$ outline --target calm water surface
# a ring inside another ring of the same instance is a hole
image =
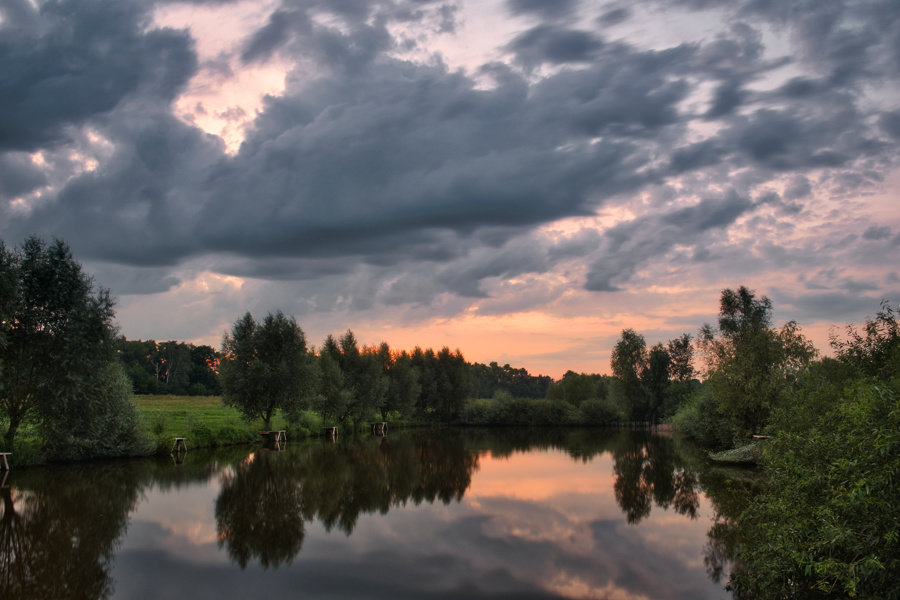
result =
[[[189,451],[181,464],[168,460],[119,461],[12,471],[0,491],[0,598],[249,598],[272,597],[465,598],[676,599],[729,598],[719,579],[727,578],[721,508],[728,503],[727,480],[714,476],[674,438],[639,433],[597,430],[484,432],[451,430],[392,433],[386,437],[341,438],[335,443],[318,440],[291,443],[282,451],[242,448],[215,452]]]

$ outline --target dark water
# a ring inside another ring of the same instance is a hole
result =
[[[289,443],[284,451],[240,448],[215,452],[189,451],[180,465],[170,459],[108,462],[12,471],[0,491],[0,598],[259,598],[263,597],[392,598],[572,598],[609,599],[728,598],[720,580],[727,578],[728,505],[741,502],[732,479],[708,471],[690,448],[672,438],[642,433],[598,430],[532,431],[426,431],[392,433],[388,436]]]

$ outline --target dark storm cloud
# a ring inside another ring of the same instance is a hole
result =
[[[666,59],[618,50],[622,60],[576,76],[562,73],[530,88],[522,77],[500,67],[494,89],[477,89],[470,78],[439,65],[425,66],[383,59],[351,78],[327,76],[295,85],[280,98],[269,98],[237,156],[212,175],[208,183],[214,190],[201,216],[208,243],[220,249],[243,247],[245,252],[260,255],[376,254],[415,250],[423,234],[447,229],[468,237],[488,226],[513,226],[507,237],[522,227],[572,215],[590,214],[592,202],[639,187],[653,174],[637,173],[649,161],[638,144],[615,139],[587,145],[587,137],[612,128],[638,132],[666,126],[677,120],[675,105],[683,95],[683,86],[665,76]],[[624,88],[609,85],[610,78],[625,80],[638,70],[651,75]],[[247,232],[235,240],[234,231]]]
[[[0,154],[0,198],[4,197],[13,198],[29,192],[47,183],[47,176],[31,160],[26,153],[12,153]]]
[[[627,21],[632,16],[632,11],[626,7],[617,7],[609,10],[600,15],[597,19],[597,22],[605,26],[613,26]]]
[[[332,66],[359,67],[381,52],[391,49],[397,43],[386,30],[386,24],[391,22],[414,24],[424,20],[431,13],[438,19],[437,31],[451,34],[455,29],[455,7],[437,0],[417,0],[410,3],[396,3],[389,0],[345,0],[338,2],[331,0],[284,0],[279,8],[271,14],[266,25],[253,34],[245,43],[241,57],[244,62],[265,61],[278,51],[290,53],[312,53]],[[349,31],[341,32],[336,29],[315,26],[311,15],[324,13],[340,18]]]
[[[59,194],[58,203],[38,205],[28,217],[33,231],[45,235],[64,230],[66,240],[86,257],[138,266],[174,265],[180,258],[203,252],[198,235],[201,225],[196,219],[209,173],[221,156],[222,146],[219,140],[183,123],[167,113],[152,114],[143,103],[123,105],[105,121],[105,130],[116,149],[102,170],[83,174],[74,178]]]
[[[590,61],[603,44],[601,40],[591,33],[587,31],[562,28],[550,25],[539,25],[518,35],[507,45],[507,49],[516,55],[516,60],[527,69],[531,69],[544,63],[556,64],[571,63],[581,63]]]
[[[900,140],[900,110],[883,113],[879,118],[879,124],[882,130],[888,135],[896,140]]]
[[[531,15],[540,17],[546,19],[557,19],[571,14],[578,5],[578,0],[507,0],[507,5],[513,14],[522,15]]]
[[[877,226],[873,225],[866,229],[862,237],[867,240],[879,240],[889,238],[891,235],[891,229],[887,226]]]
[[[66,126],[78,125],[114,109],[127,95],[138,92],[156,97],[163,102],[169,102],[197,67],[189,38],[185,33],[163,30],[141,33],[148,21],[136,3],[113,0],[44,3],[39,14],[25,2],[16,2],[0,8],[4,21],[0,31],[0,61],[3,71],[0,84],[0,149],[34,150],[46,144],[60,143],[66,139]]]

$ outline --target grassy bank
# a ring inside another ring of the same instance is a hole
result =
[[[236,409],[223,405],[220,396],[135,395],[135,403],[145,430],[154,442],[157,454],[170,452],[175,437],[186,437],[188,447],[207,447],[260,442],[258,431],[264,428],[262,420],[246,423]],[[308,413],[300,425],[289,426],[280,415],[276,415],[271,424],[272,429],[287,429],[290,437],[305,437],[319,431],[321,420],[313,413]]]

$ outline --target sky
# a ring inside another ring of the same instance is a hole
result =
[[[694,0],[597,1],[557,0],[1,0],[0,5],[0,240],[17,247],[29,235],[64,239],[89,274],[115,297],[118,327],[128,339],[182,340],[219,346],[224,333],[248,310],[259,319],[278,309],[295,317],[312,345],[351,329],[362,344],[460,349],[468,361],[505,363],[558,378],[566,371],[609,372],[609,354],[624,328],[633,328],[654,345],[716,320],[720,290],[744,285],[773,300],[776,325],[791,320],[825,353],[830,333],[874,315],[882,300],[900,301],[900,4],[895,0],[850,1]]]

